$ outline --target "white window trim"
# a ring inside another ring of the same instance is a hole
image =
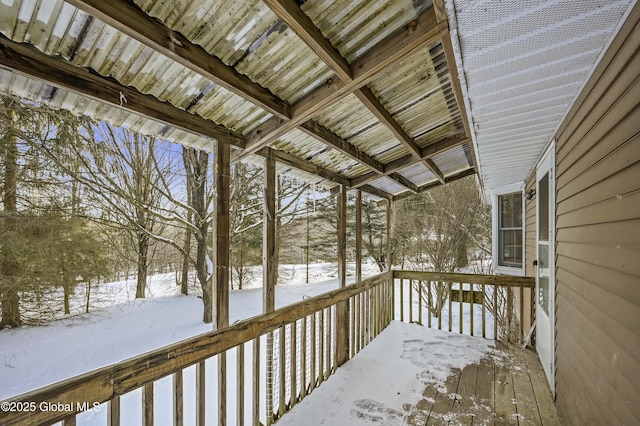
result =
[[[492,203],[492,260],[494,273],[501,274],[505,274],[519,276],[525,276],[525,267],[526,259],[525,255],[526,239],[526,223],[525,198],[524,190],[525,186],[524,182],[517,182],[515,183],[493,189],[491,197]],[[514,267],[502,266],[498,264],[498,255],[499,251],[498,242],[498,228],[499,222],[498,211],[499,213],[498,202],[499,196],[515,193],[522,192],[522,227],[523,237],[522,252],[522,267]]]

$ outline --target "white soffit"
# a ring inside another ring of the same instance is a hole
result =
[[[608,0],[522,0],[512,1],[490,0],[446,0],[457,63],[472,125],[480,178],[487,196],[491,189],[526,179],[597,64],[604,50],[610,43],[635,2],[631,0],[614,1]]]

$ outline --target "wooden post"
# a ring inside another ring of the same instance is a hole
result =
[[[346,287],[346,224],[347,202],[346,187],[342,184],[338,195],[338,269],[339,287],[342,288]],[[336,357],[337,367],[343,364],[349,359],[349,301],[347,300],[336,304]]]
[[[226,328],[229,324],[229,292],[230,246],[229,213],[230,191],[230,148],[229,144],[218,141],[216,157],[216,213],[215,238],[214,243],[216,248],[214,270],[216,290],[215,313],[214,317],[216,329]],[[218,378],[219,382],[218,391],[218,425],[226,425],[226,396],[227,392],[226,385],[226,352],[219,354],[218,371]]]
[[[362,193],[358,189],[356,198],[355,215],[355,266],[356,282],[360,282],[362,279]]]
[[[391,271],[392,257],[391,243],[392,233],[391,229],[392,227],[391,222],[392,224],[392,213],[391,200],[387,200],[386,218],[387,220],[387,271]]]
[[[263,230],[263,313],[273,312],[275,308],[275,287],[277,279],[277,266],[275,258],[276,214],[275,206],[276,202],[276,162],[270,149],[265,160],[264,181],[264,207]],[[274,380],[278,380],[274,374],[274,333],[270,332],[267,336],[266,359],[266,422],[269,426],[273,421],[273,398]],[[260,403],[254,400],[255,405]]]
[[[275,301],[275,286],[277,279],[277,266],[275,256],[276,213],[275,209],[276,189],[276,163],[271,150],[265,160],[264,185],[264,209],[263,232],[263,313],[268,313],[274,311]]]

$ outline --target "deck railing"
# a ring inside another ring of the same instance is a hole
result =
[[[529,329],[528,324],[533,321],[533,290],[535,286],[534,278],[503,275],[492,275],[449,273],[418,271],[393,271],[395,281],[394,290],[396,297],[395,307],[396,313],[394,319],[407,322],[413,322],[433,328],[510,342],[521,343],[527,336]]]
[[[205,415],[219,424],[260,425],[274,423],[331,375],[341,365],[360,351],[394,319],[422,324],[426,326],[502,340],[519,340],[523,335],[524,295],[532,296],[533,281],[527,278],[406,271],[393,271],[378,275],[340,289],[287,306],[276,311],[241,321],[227,328],[203,334],[11,399],[8,406],[19,410],[0,410],[0,424],[51,424],[62,421],[64,425],[75,425],[78,413],[89,410],[106,410],[105,423],[119,426],[122,412],[140,411],[143,425],[151,425],[159,409],[163,418],[171,416],[175,425],[182,425],[188,412],[198,425],[205,424]],[[514,315],[512,292],[519,296],[519,320]],[[132,392],[140,393],[136,408],[131,406]],[[447,300],[439,305],[434,304],[435,292]]]
[[[110,366],[12,398],[4,403],[0,415],[0,424],[51,424],[62,421],[64,426],[75,425],[78,413],[90,410],[107,411],[106,422],[110,425],[119,425],[121,420],[121,397],[133,391],[141,393],[139,404],[143,425],[154,424],[154,399],[160,399],[156,391],[163,383],[172,395],[170,399],[162,395],[162,400],[172,400],[171,415],[176,425],[184,424],[185,407],[195,407],[196,425],[205,424],[205,414],[217,420],[217,424],[271,424],[300,401],[347,360],[358,352],[388,325],[392,318],[392,281],[390,273],[383,273],[346,287],[281,308],[274,312],[247,319],[226,328],[194,337]],[[186,393],[195,396],[193,403],[185,404]],[[217,371],[213,380],[205,371]],[[187,389],[187,382],[194,384],[195,389]],[[188,371],[190,380],[184,380]]]

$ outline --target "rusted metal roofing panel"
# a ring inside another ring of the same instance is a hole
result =
[[[464,144],[450,149],[438,154],[433,157],[434,162],[442,172],[446,176],[465,170],[472,166],[471,156],[468,144]]]
[[[329,78],[333,74],[314,52],[272,13],[266,5],[259,0],[242,1],[230,0],[185,2],[178,0],[159,2],[152,0],[138,0],[138,5],[146,12],[162,20],[171,28],[183,34],[190,40],[263,86],[268,88],[279,97],[289,102],[293,102]]]
[[[150,94],[179,108],[195,112],[204,117],[240,133],[246,133],[268,118],[269,114],[220,86],[134,40],[100,21],[73,7],[56,0],[51,7],[46,7],[47,33],[51,33],[51,38],[41,37],[41,23],[38,19],[44,9],[39,2],[22,2],[18,13],[10,20],[5,18],[1,31],[16,41],[32,42],[45,53],[51,55],[60,54],[76,65],[91,68],[106,76],[112,76],[125,85],[133,86],[143,93]]]
[[[196,135],[155,120],[150,119],[134,113],[60,89],[54,89],[50,85],[0,69],[0,91],[28,101],[42,103],[53,109],[65,109],[79,115],[84,115],[99,120],[108,122],[116,127],[124,127],[143,134],[205,150],[213,153],[215,146],[215,140],[200,135]]]
[[[412,166],[406,168],[399,172],[402,176],[406,178],[418,186],[421,186],[436,180],[436,178],[426,166],[422,163],[419,163]]]
[[[343,154],[338,151],[327,146],[321,142],[297,129],[288,133],[272,144],[270,147],[287,152],[336,173],[344,174],[360,163]]]
[[[333,104],[332,107],[316,117],[316,121],[328,128],[341,137],[362,151],[371,156],[375,157],[381,153],[400,145],[400,143],[386,127],[381,124],[369,109],[365,107],[355,95],[349,95],[340,101]]]
[[[453,93],[442,45],[440,44],[433,47],[422,49],[408,57],[391,70],[370,85],[372,90],[394,118],[412,138],[428,139],[429,132],[449,123],[455,124],[451,127],[451,133],[443,136],[450,136],[456,134],[459,126],[455,123],[460,120],[460,113]]]
[[[323,34],[342,55],[350,63],[396,30],[405,26],[432,4],[430,0],[387,0],[371,1],[361,0],[357,1],[349,0],[323,1],[305,1],[301,7]]]

